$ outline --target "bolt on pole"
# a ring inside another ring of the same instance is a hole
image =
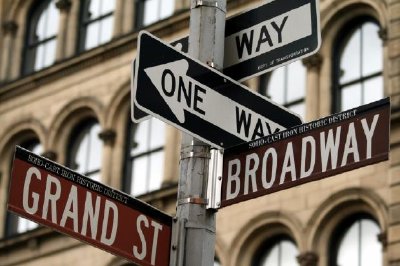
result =
[[[207,209],[207,183],[209,170],[210,152],[210,146],[194,138],[187,134],[183,133],[181,144],[180,175],[178,189],[177,214],[174,223],[170,265],[193,266],[209,266],[214,264],[216,229],[216,212],[212,209]],[[223,65],[224,47],[224,39],[226,8],[226,0],[191,0],[189,39],[189,55],[217,69],[222,69]]]

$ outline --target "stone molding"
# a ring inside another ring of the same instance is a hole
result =
[[[4,35],[12,34],[14,37],[18,29],[18,24],[14,21],[10,20],[2,23],[2,28]]]
[[[67,11],[67,13],[70,9],[72,4],[70,0],[58,0],[55,5],[56,5],[57,8],[61,11]]]
[[[116,131],[113,129],[105,129],[98,134],[98,135],[101,140],[107,145],[111,145],[112,146],[114,144],[116,136]]]
[[[302,253],[297,256],[297,260],[300,266],[317,266],[319,257],[317,253],[311,251],[307,251]]]
[[[44,152],[43,151],[42,156],[50,160],[55,161],[57,160],[57,154],[56,152],[51,150],[48,150]]]
[[[323,59],[321,55],[317,53],[317,54],[312,55],[303,59],[302,61],[303,65],[310,69],[318,69],[321,67],[323,60]]]

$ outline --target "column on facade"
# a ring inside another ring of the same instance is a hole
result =
[[[66,51],[67,47],[66,46],[68,42],[68,24],[69,16],[71,5],[71,1],[69,0],[58,0],[56,3],[56,7],[58,8],[60,12],[59,23],[59,28],[57,38],[56,60],[56,61],[60,61],[66,57]]]
[[[10,79],[10,70],[11,72],[10,66],[13,65],[11,61],[11,58],[13,58],[13,54],[15,50],[13,48],[17,31],[18,27],[17,23],[14,21],[6,21],[2,24],[2,28],[4,45],[2,49],[1,61],[0,68],[0,81],[4,81]]]
[[[128,0],[117,0],[116,3],[114,15],[114,24],[113,37],[116,37],[133,31],[134,29],[135,6],[136,1]]]
[[[315,120],[319,118],[320,108],[319,104],[320,100],[320,95],[319,76],[320,70],[322,63],[322,58],[318,53],[303,59],[303,63],[307,68],[306,91],[305,97],[306,109],[305,120],[310,121]]]
[[[178,12],[184,10],[188,10],[190,6],[190,1],[184,0],[175,0],[175,12]]]
[[[297,260],[299,264],[299,266],[317,266],[319,257],[318,256],[315,252],[309,251],[305,252],[304,252],[297,256]]]
[[[175,184],[178,182],[179,172],[178,166],[179,164],[179,154],[180,140],[181,136],[178,130],[171,126],[166,125],[166,140],[164,150],[164,170],[163,177],[162,186],[166,186],[170,184]]]
[[[116,133],[114,129],[104,129],[99,133],[99,137],[103,142],[102,157],[101,170],[102,178],[104,178],[100,181],[105,184],[109,185],[113,187],[119,187],[121,183],[112,183],[117,181],[116,180],[112,178],[111,171],[112,155],[112,151],[115,141],[116,137]]]
[[[392,113],[391,134],[390,185],[389,223],[387,235],[387,244],[386,255],[389,266],[400,266],[400,176],[400,148],[399,144],[400,140],[400,57],[400,0],[392,0],[388,2],[389,17],[387,20],[389,24],[387,29],[383,29],[380,34],[384,42],[385,60],[385,67],[387,67],[385,77],[385,83],[389,96],[391,96]]]

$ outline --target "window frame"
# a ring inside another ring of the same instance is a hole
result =
[[[332,91],[331,89],[332,96],[331,113],[336,113],[341,111],[342,105],[341,93],[343,89],[349,86],[357,84],[362,84],[369,80],[383,75],[383,70],[364,76],[361,73],[358,78],[341,84],[340,80],[341,74],[341,57],[348,42],[353,35],[357,30],[360,30],[364,23],[374,23],[381,30],[381,26],[378,20],[373,17],[367,15],[363,15],[357,17],[350,20],[342,26],[335,39],[333,44],[332,53]],[[361,90],[362,95],[364,95],[364,87]],[[360,58],[362,64],[364,59]],[[362,48],[362,42],[361,44],[361,50]]]
[[[263,259],[265,255],[275,247],[275,245],[279,245],[281,241],[288,241],[292,243],[296,248],[299,253],[299,251],[298,246],[292,237],[284,233],[280,233],[282,234],[277,234],[270,237],[261,242],[261,243],[256,250],[251,261],[251,265],[254,266],[260,266]]]
[[[130,121],[130,117],[128,117],[128,125],[126,128],[126,133],[125,148],[126,146],[125,152],[124,159],[125,157],[124,175],[122,187],[123,191],[129,194],[133,194],[131,190],[134,177],[133,174],[133,164],[135,159],[143,158],[147,157],[147,159],[153,154],[159,152],[163,152],[163,157],[165,157],[165,140],[164,145],[153,148],[148,149],[148,145],[151,140],[151,135],[152,131],[151,129],[147,131],[148,139],[148,143],[146,143],[146,150],[138,153],[133,156],[131,155],[131,151],[133,147],[138,142],[135,142],[135,134],[139,127],[141,123],[133,123]],[[152,191],[150,188],[150,178],[149,173],[146,169],[146,191],[143,193],[148,193]],[[142,194],[138,194],[134,196],[138,196]],[[154,118],[150,118],[150,120]]]
[[[305,113],[306,111],[306,88],[307,68],[303,66],[305,73],[305,78],[304,76],[305,83],[303,84],[304,90],[303,97],[298,98],[294,100],[288,100],[288,94],[290,89],[289,87],[288,80],[290,77],[289,64],[288,64],[281,67],[270,72],[264,74],[259,77],[258,87],[258,91],[261,95],[265,96],[275,102],[291,110],[291,107],[297,106],[303,104]],[[279,70],[279,69],[283,71],[284,78],[282,88],[283,86],[284,91],[283,93],[284,103],[277,102],[276,100],[271,97],[270,92],[270,85],[272,77],[275,71]],[[300,60],[292,63],[298,63],[302,64]]]
[[[66,151],[66,166],[75,171],[79,171],[76,169],[75,160],[76,156],[79,149],[82,141],[87,134],[91,134],[90,133],[91,128],[97,124],[101,127],[99,122],[96,118],[90,117],[85,119],[84,119],[75,125],[72,130],[68,138]],[[101,174],[101,164],[98,169],[92,170],[85,172],[79,173],[90,178],[91,175],[96,174]],[[103,150],[103,145],[101,145],[100,149]],[[99,136],[100,142],[101,140]],[[101,181],[101,176],[100,179]]]
[[[174,11],[169,15],[164,17],[161,13],[161,6],[158,8],[157,13],[157,19],[153,22],[146,24],[144,23],[145,15],[145,2],[150,0],[135,0],[135,13],[134,28],[135,30],[139,30],[158,22],[163,20],[166,19],[174,14]],[[157,0],[160,6],[163,0]],[[173,10],[176,10],[175,9],[175,4],[173,0],[174,6]]]
[[[77,49],[78,53],[82,53],[96,48],[110,41],[107,41],[103,43],[99,42],[96,46],[88,49],[85,47],[87,35],[87,30],[89,25],[103,20],[114,16],[116,11],[116,2],[113,11],[103,14],[91,20],[89,16],[88,17],[89,11],[90,0],[82,0],[80,7],[79,17],[78,32],[78,36]],[[99,33],[97,36],[99,39],[101,35],[101,27]],[[101,5],[102,2],[108,0],[99,0]],[[112,32],[114,29],[114,22],[112,26]],[[111,36],[111,40],[112,38],[114,36]],[[115,19],[112,21],[115,22]]]
[[[56,55],[56,51],[55,49],[54,60],[49,66],[45,66],[35,71],[36,55],[38,47],[47,43],[51,41],[56,40],[56,48],[57,44],[58,31],[53,35],[42,40],[34,40],[34,38],[39,21],[43,13],[49,6],[54,0],[47,0],[45,1],[35,1],[29,10],[26,22],[27,26],[25,32],[22,66],[21,71],[21,75],[23,76],[31,74],[49,67],[55,63]],[[58,13],[59,18],[59,10]]]
[[[364,220],[369,220],[373,222],[381,229],[378,222],[371,214],[363,212],[359,212],[346,217],[337,224],[332,232],[327,246],[328,252],[327,251],[328,257],[328,266],[337,266],[337,257],[339,253],[340,247],[341,242],[348,232],[349,229],[357,222]]]
[[[30,220],[22,217],[8,210],[6,210],[4,228],[4,235],[7,239],[8,238],[18,235],[24,234],[32,231],[40,227],[40,224],[37,224],[32,228],[19,232],[18,227],[19,229],[20,220],[23,219],[30,221]],[[28,138],[20,142],[19,146],[20,146],[31,151],[34,149],[31,149],[37,145],[42,145],[38,137],[34,136],[29,138]],[[10,164],[10,171],[12,168],[13,161],[11,159]],[[10,183],[11,181],[11,177],[9,181]]]

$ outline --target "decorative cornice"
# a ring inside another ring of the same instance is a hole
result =
[[[58,0],[55,5],[56,5],[57,8],[61,11],[69,11],[71,7],[72,4],[70,0]]]
[[[55,161],[57,160],[57,153],[55,151],[49,150],[44,152],[43,151],[42,156],[50,160]]]
[[[310,251],[306,251],[308,252],[301,253],[301,254],[297,256],[297,260],[300,266],[317,266],[319,257],[317,253]]]
[[[302,61],[303,65],[310,69],[318,69],[321,67],[323,60],[323,59],[321,55],[317,53],[318,54],[315,54],[303,59]]]
[[[4,35],[10,34],[14,36],[15,36],[16,33],[18,29],[18,24],[14,21],[9,20],[11,21],[6,21],[2,23],[2,28]]]
[[[99,133],[99,138],[107,145],[113,145],[116,137],[116,131],[113,129],[105,129]]]

